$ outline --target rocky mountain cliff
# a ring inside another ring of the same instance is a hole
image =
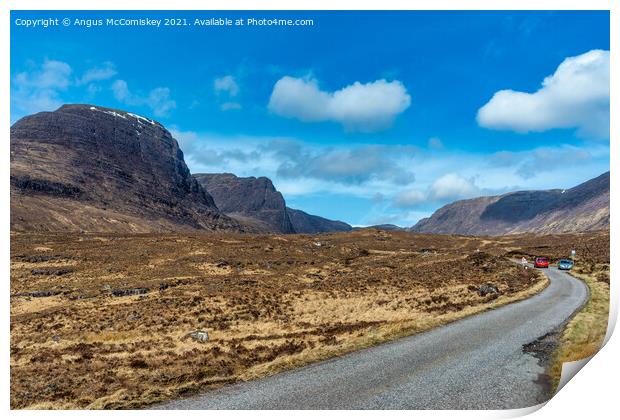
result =
[[[497,235],[526,232],[547,233],[579,232],[605,229],[609,229],[610,187],[610,173],[608,172],[568,190],[555,189],[551,190],[525,191],[512,192],[498,196],[483,197],[453,202],[439,209],[430,217],[419,221],[411,230],[423,233],[443,233],[469,235]]]
[[[196,174],[194,176],[198,181],[213,197],[217,206],[221,211],[245,224],[270,232],[285,233],[314,233],[351,230],[351,226],[343,222],[331,220],[286,207],[285,201],[281,193],[276,190],[271,180],[265,177],[241,177],[228,173]]]
[[[283,233],[294,233],[295,231],[287,213],[285,201],[281,193],[275,189],[271,180],[265,177],[250,177],[242,178],[230,173],[215,173],[203,174],[194,174],[195,178],[214,199],[217,206],[221,211],[232,217],[242,218],[247,224],[251,221],[247,219],[255,219],[258,226],[262,226],[268,231]]]
[[[210,230],[244,230],[240,223],[219,211],[212,198],[191,175],[176,141],[164,127],[155,121],[127,112],[90,105],[66,105],[53,112],[43,112],[22,118],[11,127],[11,230],[150,232],[203,229]]]

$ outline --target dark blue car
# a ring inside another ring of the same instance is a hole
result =
[[[563,270],[570,270],[572,269],[574,264],[572,260],[567,259],[563,259],[558,262],[558,269]]]

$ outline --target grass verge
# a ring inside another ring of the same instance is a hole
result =
[[[580,360],[593,355],[601,348],[607,329],[609,310],[609,265],[602,264],[584,268],[577,267],[571,274],[586,283],[590,292],[589,300],[584,306],[567,324],[563,330],[558,348],[555,353],[553,363],[550,369],[550,375],[552,379],[553,389],[557,389],[560,379],[563,363]]]

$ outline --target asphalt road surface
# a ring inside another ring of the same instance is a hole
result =
[[[531,298],[457,321],[430,331],[262,379],[228,386],[186,399],[176,400],[152,407],[156,409],[501,409],[529,407],[550,399],[548,387],[540,376],[545,370],[537,357],[523,350],[523,346],[558,328],[587,300],[588,291],[585,285],[565,272],[550,268],[543,271],[550,277],[550,285],[541,293]]]

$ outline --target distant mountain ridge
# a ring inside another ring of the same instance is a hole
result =
[[[353,227],[343,222],[330,220],[322,217],[311,215],[305,212],[287,207],[284,198],[280,192],[276,190],[271,180],[265,177],[239,177],[230,173],[200,173],[193,176],[214,199],[217,206],[221,211],[247,225],[254,225],[267,231],[279,233],[317,233],[337,231],[349,231]]]
[[[355,227],[354,230],[369,229],[374,229],[388,231],[404,231],[408,228],[404,228],[397,225],[393,224],[386,223],[386,224],[371,225],[362,227]]]
[[[409,230],[416,232],[473,235],[498,235],[527,232],[546,233],[560,233],[589,231],[609,228],[610,218],[610,172],[606,173],[572,188],[564,190],[560,189],[511,192],[507,194],[456,201],[439,209],[428,218],[421,220]]]

